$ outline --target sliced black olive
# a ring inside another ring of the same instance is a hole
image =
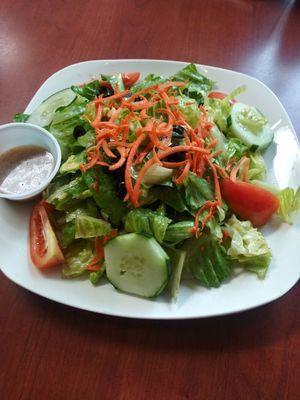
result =
[[[173,128],[171,146],[172,147],[178,146],[182,144],[182,140],[184,135],[185,129],[183,126],[179,125],[174,125]],[[176,153],[169,155],[166,159],[166,161],[171,162],[179,162],[184,160],[185,156],[184,152],[178,152],[180,153]]]
[[[86,132],[85,128],[79,125],[77,127],[76,125],[73,131],[73,135],[75,139],[77,139],[85,134]]]
[[[125,99],[126,100],[132,96],[132,93],[130,92],[126,94],[122,97]]]
[[[183,126],[179,125],[174,125],[173,128],[172,138],[183,138],[184,135],[185,129]]]
[[[186,87],[183,91],[183,93],[184,95],[189,97],[189,91]]]
[[[111,87],[105,86],[103,85],[98,88],[96,92],[97,96],[103,95],[103,98],[108,97],[114,95],[114,91]]]
[[[123,166],[115,170],[109,171],[108,172],[115,178],[116,186],[116,190],[119,197],[123,199],[124,198],[126,194],[125,177],[125,163]],[[113,159],[116,160],[117,162],[117,159]]]

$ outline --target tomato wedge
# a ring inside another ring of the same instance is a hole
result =
[[[208,95],[209,98],[218,99],[224,99],[227,95],[226,93],[215,91],[211,92]]]
[[[246,220],[250,220],[254,226],[258,227],[267,223],[279,207],[279,200],[274,194],[262,188],[246,182],[236,181],[228,179],[223,179],[220,183],[221,191],[223,198],[237,215]]]
[[[140,77],[140,73],[138,72],[133,72],[129,73],[122,73],[122,78],[124,85],[126,89],[130,88],[139,78]]]
[[[217,99],[223,100],[223,99],[227,97],[227,94],[223,92],[213,91],[208,94],[208,98]],[[231,105],[237,102],[235,99],[231,99],[230,101],[229,99],[229,102]]]
[[[30,253],[32,261],[37,268],[44,269],[54,267],[61,264],[65,261],[64,256],[60,248],[56,237],[48,216],[44,203],[40,201],[33,209],[30,218],[30,225],[29,229],[30,239]]]

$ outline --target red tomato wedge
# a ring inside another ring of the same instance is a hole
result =
[[[60,248],[55,234],[46,211],[44,204],[40,201],[33,209],[30,218],[30,225],[29,229],[30,239],[30,253],[32,261],[37,268],[44,269],[54,267],[61,264],[65,261],[64,256]]]
[[[208,98],[217,99],[223,100],[223,99],[227,97],[227,94],[223,92],[213,91],[208,94]],[[229,99],[229,102],[231,105],[237,102],[236,101],[235,99],[231,99],[230,101]]]
[[[274,194],[262,188],[246,182],[237,181],[233,181],[229,179],[223,179],[220,183],[221,191],[223,198],[235,213],[242,218],[251,221],[253,225],[257,227],[266,224],[279,207],[279,200]]]
[[[126,89],[130,88],[139,78],[140,77],[140,73],[138,72],[133,72],[129,73],[122,73],[122,78],[124,85]]]
[[[209,98],[218,99],[224,99],[227,95],[226,93],[215,91],[211,92],[208,95]]]

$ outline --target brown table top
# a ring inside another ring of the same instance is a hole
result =
[[[1,274],[0,281],[0,344],[0,399],[100,399],[104,400],[181,399],[300,399],[300,317],[299,308],[300,286],[298,285],[282,298],[268,305],[240,314],[210,319],[183,321],[149,321],[129,320],[93,314],[54,303],[18,287]],[[145,58],[180,60],[223,67],[247,73],[261,80],[275,92],[289,113],[296,130],[300,132],[300,4],[295,1],[240,0],[180,1],[81,0],[49,1],[2,0],[0,6],[0,109],[1,123],[9,122],[13,113],[23,110],[35,92],[47,77],[64,66],[80,61],[94,59]]]

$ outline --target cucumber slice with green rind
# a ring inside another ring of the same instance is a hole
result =
[[[144,297],[154,297],[158,295],[163,291],[167,284],[169,279],[169,257],[164,250],[153,237],[147,237],[143,234],[131,233],[118,236],[108,242],[104,249],[104,253],[107,277],[114,287],[122,291]]]
[[[53,118],[55,112],[58,108],[67,106],[73,102],[77,96],[72,90],[68,88],[60,91],[56,93],[49,97],[40,104],[33,112],[29,117],[27,121],[29,123],[44,127],[48,126],[52,122]]]
[[[242,103],[236,103],[232,106],[231,115],[231,125],[230,130],[232,135],[242,140],[244,144],[251,148],[253,145],[257,149],[261,150],[265,148],[272,142],[273,138],[273,133],[267,121],[260,111],[253,107],[246,105]]]

